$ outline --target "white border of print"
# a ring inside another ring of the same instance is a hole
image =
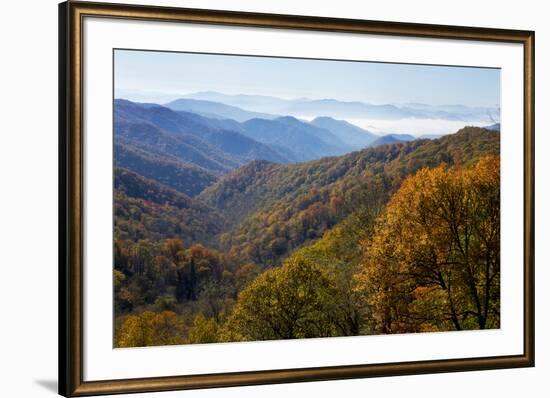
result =
[[[523,212],[519,210],[523,201],[523,51],[522,45],[470,41],[410,38],[402,37],[219,26],[85,17],[83,33],[84,167],[84,323],[84,381],[230,372],[460,358],[484,357],[523,354]],[[501,67],[501,197],[502,226],[501,245],[501,330],[352,337],[120,349],[113,349],[112,240],[112,66],[114,48],[140,49],[358,60],[494,67]]]

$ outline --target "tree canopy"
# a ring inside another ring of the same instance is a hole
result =
[[[229,341],[254,340],[285,339],[330,336],[334,334],[334,324],[332,320],[332,315],[335,292],[335,288],[326,272],[319,267],[303,259],[291,258],[281,267],[264,272],[239,294],[237,302],[225,326],[224,339]]]
[[[470,169],[450,168],[442,165],[432,169],[425,168],[405,180],[399,190],[392,198],[376,224],[373,236],[363,241],[363,256],[356,289],[364,295],[366,303],[372,308],[372,328],[379,333],[400,333],[413,331],[479,329],[499,327],[500,280],[500,221],[499,158],[486,156]]]

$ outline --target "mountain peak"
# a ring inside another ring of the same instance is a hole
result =
[[[279,116],[281,117],[277,117],[275,120],[286,123],[302,123],[300,120],[295,117],[291,116]]]
[[[318,116],[312,120],[312,123],[316,122],[327,121],[338,121],[338,120],[333,118],[329,116]]]

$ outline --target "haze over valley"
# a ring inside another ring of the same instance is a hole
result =
[[[241,122],[254,118],[273,119],[280,116],[292,116],[300,120],[310,122],[319,117],[328,117],[349,122],[376,135],[399,134],[409,134],[417,137],[450,134],[465,126],[476,126],[481,127],[497,123],[500,118],[500,111],[497,106],[488,107],[459,105],[432,105],[416,103],[390,104],[375,105],[357,101],[341,101],[334,99],[285,99],[263,95],[229,95],[211,91],[191,93],[182,95],[120,90],[119,97],[138,102],[157,102],[173,109],[194,112],[207,117],[233,119]]]

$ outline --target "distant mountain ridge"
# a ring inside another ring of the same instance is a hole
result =
[[[283,163],[290,161],[283,153],[252,139],[236,131],[213,125],[210,120],[194,113],[182,112],[176,112],[168,108],[154,104],[140,104],[120,99],[115,101],[115,135],[141,148],[146,147],[156,153],[163,153],[177,158],[183,161],[187,161],[214,172],[225,172],[255,159],[263,159]]]
[[[216,173],[224,173],[249,161],[258,159],[282,163],[306,161],[322,157],[339,155],[368,146],[374,139],[375,135],[349,123],[328,118],[321,118],[315,122],[309,123],[290,116],[281,116],[269,115],[272,119],[267,119],[255,117],[242,122],[232,119],[225,119],[221,114],[210,118],[193,112],[170,109],[160,105],[135,103],[118,98],[115,102],[115,130],[122,139],[138,147],[150,146],[157,153],[164,152],[183,161],[192,163]],[[207,102],[211,110],[227,110],[226,105]],[[186,108],[190,101],[172,102],[174,108]],[[247,117],[255,115],[242,110]],[[329,123],[331,128],[325,128],[322,123]],[[206,101],[192,102],[203,105]]]
[[[337,133],[338,137],[348,145],[354,149],[361,149],[370,146],[379,136],[367,130],[365,130],[346,121],[342,120],[337,120],[330,117],[322,116],[314,119],[310,122],[315,126],[326,129],[334,133]]]
[[[231,119],[239,122],[243,122],[252,118],[273,119],[278,116],[265,113],[248,111],[234,106],[227,105],[222,103],[204,100],[198,100],[185,98],[181,98],[165,104],[163,105],[166,107],[176,111],[183,111],[192,112],[210,118],[214,118]]]
[[[131,145],[144,151],[159,156],[176,159],[184,162],[188,162],[217,174],[222,174],[240,165],[239,162],[223,153],[207,143],[192,136],[182,137],[168,133],[149,123],[121,121],[117,121],[115,115],[115,143]]]
[[[252,119],[243,123],[244,134],[260,142],[284,148],[286,151],[291,152],[297,161],[305,161],[327,156],[341,155],[352,150],[352,148],[341,141],[338,137],[328,130],[300,121],[294,117],[285,116],[273,120],[259,119]]]
[[[245,128],[237,123],[230,123],[234,121],[243,123],[253,119],[274,120],[291,123],[303,130],[312,130],[307,124],[291,116],[280,116],[271,114],[248,111],[234,106],[230,106],[219,102],[183,98],[164,104],[171,110],[193,112],[202,116],[220,120],[216,123],[210,120],[210,124],[220,126],[225,124],[225,127],[245,134],[261,142],[274,144],[277,139],[273,138],[261,137],[255,132]],[[350,150],[365,148],[379,136],[342,120],[338,120],[328,117],[319,117],[308,123],[323,130],[314,130],[316,136],[329,145],[333,146],[337,150],[321,152],[328,155],[340,154]],[[295,154],[294,158],[302,159],[299,154]],[[293,146],[292,142],[286,142],[287,146]],[[273,134],[279,133],[275,126]],[[310,156],[302,157],[308,161]],[[299,122],[303,123],[298,127]]]
[[[432,105],[411,103],[407,104],[370,104],[358,101],[342,101],[334,99],[312,99],[306,98],[288,99],[259,95],[248,95],[242,94],[232,95],[209,91],[181,95],[184,98],[219,102],[224,104],[237,107],[251,111],[282,115],[291,115],[297,117],[328,115],[334,118],[365,118],[387,120],[414,118],[429,119],[442,119],[454,121],[490,120],[490,115],[498,114],[497,108],[483,107],[470,107],[462,105]]]

